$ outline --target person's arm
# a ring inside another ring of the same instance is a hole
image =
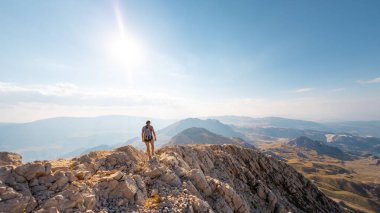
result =
[[[155,132],[153,127],[152,126],[152,130],[155,140],[156,142],[157,140],[156,133]]]
[[[144,141],[144,133],[143,135],[144,131],[144,128],[142,128],[141,135],[141,140]]]

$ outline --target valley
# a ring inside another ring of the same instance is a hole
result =
[[[361,156],[353,156],[352,160],[343,160],[326,155],[319,154],[314,150],[302,147],[289,146],[286,142],[280,142],[269,144],[261,144],[260,147],[266,154],[279,157],[305,176],[315,184],[327,195],[343,206],[351,208],[355,211],[370,212],[378,212],[380,209],[380,167],[377,163],[378,157],[370,155],[365,157]]]

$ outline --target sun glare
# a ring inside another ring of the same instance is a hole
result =
[[[112,61],[114,63],[118,63],[116,64],[122,65],[128,68],[135,68],[135,67],[143,64],[145,56],[145,52],[146,52],[143,47],[142,43],[130,36],[115,36],[108,40],[107,46],[108,56]]]

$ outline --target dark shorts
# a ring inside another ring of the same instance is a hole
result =
[[[146,137],[145,139],[144,137],[144,142],[152,142],[153,141],[153,137]]]

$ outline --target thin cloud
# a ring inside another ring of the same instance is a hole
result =
[[[141,116],[171,118],[190,117],[200,117],[231,114],[232,115],[241,115],[258,117],[269,116],[289,117],[298,119],[317,120],[336,120],[379,119],[380,100],[374,100],[373,98],[351,99],[322,97],[316,98],[294,98],[278,100],[248,98],[226,99],[217,101],[209,100],[205,101],[194,98],[169,96],[168,94],[150,93],[149,97],[138,91],[110,90],[96,91],[91,91],[92,96],[88,95],[87,96],[73,95],[69,97],[65,96],[44,96],[38,93],[8,93],[8,97],[2,97],[2,93],[0,93],[0,121],[6,122],[15,121],[21,122],[35,120],[43,118],[63,116],[94,116],[112,114],[125,114]],[[16,100],[9,103],[10,97],[14,97]]]
[[[63,83],[63,82],[55,84],[49,85],[21,85],[12,83],[4,82],[0,82],[0,93],[36,93],[40,94],[44,96],[68,96],[72,95],[77,92],[78,88],[76,85],[69,83]]]
[[[0,93],[18,92],[21,92],[28,91],[28,90],[24,88],[11,83],[4,82],[0,82]]]
[[[108,88],[103,88],[100,90],[95,90],[88,88],[81,88],[74,84],[70,83],[62,83],[42,85],[24,85],[4,82],[0,82],[0,104],[34,103],[56,104],[70,106],[103,106],[101,107],[110,106],[145,106],[149,105],[166,107],[171,106],[176,106],[183,103],[186,99],[179,97],[174,97],[167,94],[156,92],[151,92],[147,95],[145,91]]]
[[[367,80],[358,80],[357,82],[360,84],[371,84],[380,83],[380,77],[378,77],[373,79]]]
[[[297,94],[302,93],[306,93],[311,91],[315,89],[311,88],[301,88],[299,89],[298,89],[290,91],[292,93],[296,93]]]

